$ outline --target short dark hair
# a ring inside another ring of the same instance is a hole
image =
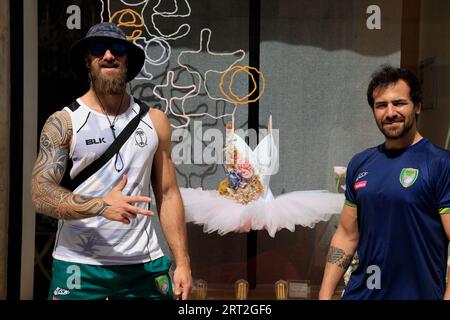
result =
[[[371,81],[368,87],[367,94],[367,99],[369,104],[372,109],[374,108],[374,103],[373,92],[378,88],[384,88],[401,80],[405,81],[408,85],[410,89],[410,97],[415,106],[416,105],[422,102],[422,92],[420,82],[416,76],[410,71],[406,69],[402,68],[396,68],[389,65],[382,65],[379,69],[374,72],[371,77]]]

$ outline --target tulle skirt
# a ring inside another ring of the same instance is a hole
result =
[[[335,214],[339,214],[344,204],[344,195],[323,190],[303,191],[296,191],[284,194],[273,199],[258,199],[246,205],[241,204],[232,199],[224,198],[214,190],[209,190],[186,188],[180,188],[184,204],[186,221],[204,226],[203,230],[208,233],[217,232],[221,235],[231,232],[247,232],[251,230],[266,230],[272,238],[278,230],[287,229],[293,232],[296,225],[312,228],[320,221],[327,221]]]

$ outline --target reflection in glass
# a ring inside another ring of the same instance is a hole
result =
[[[249,284],[246,280],[242,279],[239,280],[235,282],[235,291],[236,299],[239,300],[247,300],[249,285]]]
[[[287,282],[283,280],[280,280],[275,283],[275,295],[277,300],[287,300],[288,294],[288,284]]]
[[[195,296],[197,301],[198,300],[206,300],[207,298],[207,283],[205,280],[201,279],[197,280],[195,286],[196,292]]]

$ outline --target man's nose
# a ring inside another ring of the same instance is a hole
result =
[[[386,110],[386,116],[389,117],[393,117],[397,116],[397,110],[395,106],[391,103],[389,103]]]
[[[109,61],[115,59],[115,57],[110,50],[111,49],[107,49],[104,54],[103,57],[104,60],[108,60]]]

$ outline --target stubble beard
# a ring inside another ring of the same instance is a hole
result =
[[[379,128],[382,133],[385,137],[386,139],[391,140],[397,140],[402,138],[406,136],[411,130],[413,126],[413,122],[412,121],[408,123],[405,118],[402,123],[401,121],[399,129],[393,130],[385,129],[382,122],[380,126],[379,124]]]

